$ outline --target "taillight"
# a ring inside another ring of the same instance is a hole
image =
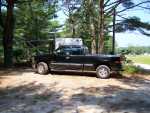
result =
[[[122,64],[124,59],[124,56],[120,56],[115,62],[115,64]]]
[[[119,60],[114,62],[117,64],[119,64],[123,63]]]

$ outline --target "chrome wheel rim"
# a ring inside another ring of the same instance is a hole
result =
[[[105,68],[101,68],[98,73],[100,73],[98,74],[102,77],[106,77],[108,74],[108,70]]]
[[[44,71],[44,67],[41,65],[39,65],[38,68],[38,72],[41,73]]]

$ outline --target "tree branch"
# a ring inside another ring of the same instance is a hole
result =
[[[118,0],[114,2],[111,2],[111,3],[107,5],[107,3],[105,7],[109,7],[118,3],[122,3],[127,1],[125,0]]]
[[[116,15],[126,20],[127,19],[129,19],[120,15]]]
[[[149,3],[150,3],[150,0],[142,2],[141,2],[137,4],[124,9],[117,12],[117,14],[125,11],[133,8],[138,6],[142,4]]]
[[[105,14],[107,15],[113,12],[113,10],[117,8],[121,3],[125,1],[126,0],[117,0],[119,1],[115,2],[115,5],[111,7],[109,7],[109,8],[105,10],[105,12],[108,11],[108,12]],[[107,10],[111,10],[109,11]]]
[[[140,28],[136,30],[138,30],[141,34],[148,36],[150,36],[150,33],[145,32],[145,31]]]
[[[34,0],[25,0],[19,1],[21,0],[15,0],[15,3],[23,4],[24,3],[32,2]]]
[[[108,0],[104,3],[104,7],[108,6],[107,5],[110,1],[111,0]]]
[[[138,6],[139,7],[145,9],[150,10],[150,7]]]

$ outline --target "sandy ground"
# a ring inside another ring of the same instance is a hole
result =
[[[0,71],[0,113],[150,113],[150,75],[142,76],[144,75],[138,75],[130,77],[129,76],[119,77],[113,77],[109,79],[100,79],[96,78],[94,74],[68,74],[70,73],[64,74],[61,73],[45,75],[44,76],[36,74],[30,70],[26,69],[18,69],[16,70],[12,70]]]

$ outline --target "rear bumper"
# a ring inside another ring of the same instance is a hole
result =
[[[111,71],[114,72],[123,71],[123,69],[122,65],[119,65],[111,67]]]

